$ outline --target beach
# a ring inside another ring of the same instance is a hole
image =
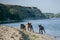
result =
[[[47,35],[43,34],[39,34],[31,32],[23,32],[20,30],[16,28],[7,26],[0,26],[0,40],[54,40],[56,39],[52,36]]]

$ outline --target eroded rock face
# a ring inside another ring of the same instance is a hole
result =
[[[0,25],[0,40],[23,40],[22,35],[19,30],[15,29],[17,28],[7,27],[3,26],[2,28]]]

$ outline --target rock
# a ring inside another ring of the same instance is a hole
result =
[[[21,32],[16,29],[11,27],[6,27],[0,26],[0,40],[21,40],[22,36],[22,34],[20,33],[18,32]]]
[[[56,39],[52,36],[47,35],[43,34],[41,34],[30,32],[25,33],[28,34],[30,39],[31,40],[54,40]]]
[[[42,34],[39,34],[31,32],[23,32],[20,30],[16,28],[5,26],[0,26],[0,40],[55,40],[55,38],[51,36]]]

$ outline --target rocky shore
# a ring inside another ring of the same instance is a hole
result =
[[[51,36],[42,34],[39,34],[31,32],[23,32],[20,30],[16,28],[5,26],[0,26],[0,40],[55,40],[55,38]]]

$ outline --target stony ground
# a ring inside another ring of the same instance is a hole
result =
[[[0,40],[22,40],[22,35],[19,30],[15,29],[17,28],[8,27],[2,26],[4,27],[0,26]]]
[[[38,34],[31,32],[23,32],[16,28],[5,26],[0,26],[0,40],[54,40],[54,37],[46,35]]]
[[[29,35],[30,40],[55,40],[53,36],[46,35],[42,34],[39,34],[31,32],[28,32],[25,34]]]

